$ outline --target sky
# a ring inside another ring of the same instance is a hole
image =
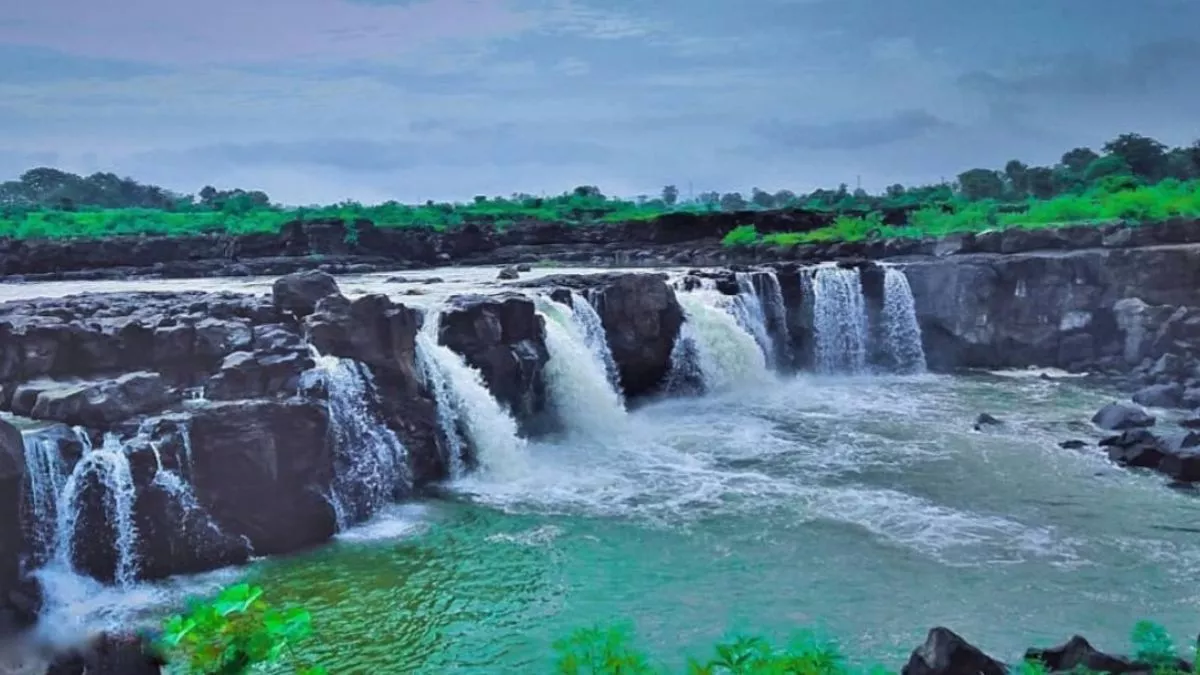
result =
[[[206,185],[264,190],[279,203],[469,200],[473,195],[556,194],[585,183],[617,195],[657,194],[666,183],[688,191],[808,190],[845,183],[876,191],[889,184],[935,182],[976,166],[1000,168],[1010,158],[1048,165],[1073,146],[1098,147],[1117,134],[1133,130],[1176,146],[1200,138],[1200,0],[381,0],[41,0],[9,3],[0,15],[0,177],[9,178],[40,164],[77,172],[110,171],[191,194]]]

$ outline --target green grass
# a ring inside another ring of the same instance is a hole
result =
[[[871,238],[924,238],[1011,228],[1040,229],[1085,224],[1103,224],[1123,221],[1154,222],[1176,217],[1200,217],[1200,181],[1184,182],[1168,179],[1154,185],[1146,186],[1115,182],[1104,184],[1081,194],[1069,194],[1046,200],[1030,200],[1019,209],[990,200],[951,202],[947,207],[927,206],[912,213],[905,226],[891,227],[883,225],[878,213],[862,217],[841,216],[830,226],[802,233],[790,232],[760,235],[753,226],[742,226],[731,232],[722,242],[728,246],[764,245],[783,246],[818,243],[862,241]]]

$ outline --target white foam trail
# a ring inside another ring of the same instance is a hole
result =
[[[374,388],[368,370],[353,360],[321,355],[314,350],[315,369],[326,386],[330,428],[337,456],[337,470],[333,496],[340,529],[367,518],[384,505],[390,502],[411,485],[407,450],[395,433],[372,414],[367,406],[374,398]]]
[[[617,394],[623,398],[623,393],[621,388],[619,371],[609,344],[606,331],[603,325],[602,318],[588,299],[572,291],[572,305],[571,309],[576,324],[582,333],[587,345],[603,364],[609,380]]]
[[[856,269],[846,269],[830,266],[823,266],[815,270],[812,283],[814,297],[813,310],[813,322],[816,346],[815,365],[819,373],[860,373],[865,371],[868,341],[868,326],[860,272]]]
[[[726,389],[741,383],[764,380],[767,375],[766,361],[763,353],[755,339],[740,326],[738,322],[725,308],[730,301],[727,297],[713,292],[700,291],[678,295],[687,316],[679,336],[685,345],[690,344],[707,391]]]
[[[496,400],[487,388],[479,371],[469,366],[461,356],[437,341],[439,318],[435,313],[426,316],[425,323],[417,338],[418,358],[423,361],[423,370],[435,372],[440,378],[426,378],[427,383],[433,390],[435,382],[440,380],[443,386],[438,407],[443,429],[453,429],[456,435],[461,427],[474,451],[480,470],[490,476],[499,478],[521,474],[527,467],[526,442],[519,436],[516,421]]]
[[[926,360],[922,345],[921,333],[916,314],[913,295],[905,274],[901,271],[892,267],[884,267],[884,293],[882,313],[884,348],[884,352],[893,368],[898,372],[907,373],[923,373],[926,369]]]
[[[571,308],[547,298],[539,298],[538,303],[544,320],[549,358],[545,370],[546,384],[552,405],[568,432],[592,435],[611,433],[624,425],[625,413],[621,400],[608,379],[604,364],[588,346],[584,337],[574,322]]]

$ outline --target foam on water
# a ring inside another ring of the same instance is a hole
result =
[[[604,363],[588,345],[579,327],[575,322],[575,315],[570,308],[547,298],[539,298],[538,303],[544,318],[546,344],[550,356],[544,373],[551,405],[568,433],[589,435],[610,434],[620,430],[624,424],[625,414],[621,398],[609,380]]]

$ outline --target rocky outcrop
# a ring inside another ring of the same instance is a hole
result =
[[[23,487],[25,479],[25,459],[22,433],[0,418],[0,638],[32,624],[40,606],[40,598],[36,586],[26,577],[27,547],[21,520]]]
[[[522,284],[528,287],[563,288],[584,291],[600,315],[614,360],[618,368],[622,390],[631,398],[658,392],[671,366],[670,356],[684,319],[684,314],[673,289],[662,274],[626,274],[548,276]]]
[[[272,298],[275,308],[281,312],[289,313],[302,318],[313,313],[319,301],[329,296],[341,296],[338,286],[332,275],[319,271],[310,271],[290,275],[277,279],[272,286]]]
[[[500,403],[509,409],[528,432],[542,427],[546,404],[546,386],[543,374],[549,355],[545,342],[544,320],[537,312],[534,303],[522,295],[506,294],[497,296],[463,295],[451,298],[449,305],[440,315],[439,342],[464,357],[468,364],[480,371],[489,389]]]
[[[942,627],[936,627],[930,630],[924,643],[913,651],[908,662],[901,670],[901,675],[1007,675],[1008,669],[1005,664],[990,657],[949,629]]]

